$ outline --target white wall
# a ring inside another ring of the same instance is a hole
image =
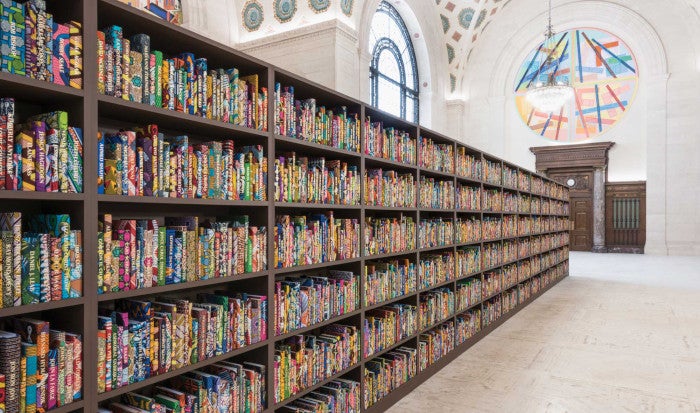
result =
[[[617,125],[591,141],[612,141],[616,143],[610,154],[609,176],[611,181],[647,180],[647,253],[700,255],[700,219],[695,211],[699,199],[700,167],[700,131],[697,127],[697,114],[700,109],[700,68],[698,48],[700,41],[700,19],[696,10],[697,1],[671,0],[660,2],[652,0],[554,0],[554,27],[561,31],[577,27],[596,27],[609,31],[624,40],[635,54],[640,72],[639,91],[627,114]],[[466,71],[463,94],[468,97],[464,126],[466,142],[533,169],[535,160],[528,147],[556,144],[534,134],[521,120],[514,105],[513,82],[518,68],[528,52],[542,39],[544,3],[538,0],[520,0],[512,2],[499,13],[477,43]]]

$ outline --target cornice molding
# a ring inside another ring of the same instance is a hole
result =
[[[554,168],[583,167],[600,168],[605,169],[608,163],[608,151],[615,144],[612,142],[602,142],[578,145],[562,145],[539,147],[531,147],[530,150],[536,157],[536,169],[544,171]]]
[[[235,46],[245,52],[288,46],[303,40],[315,39],[328,36],[340,36],[356,44],[358,38],[357,31],[352,28],[338,19],[334,19],[275,34],[258,39],[240,43]]]

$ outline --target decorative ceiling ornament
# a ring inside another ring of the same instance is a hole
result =
[[[354,0],[341,0],[340,5],[341,3],[341,9],[343,13],[349,17],[352,16],[353,12]]]
[[[330,6],[330,0],[308,0],[309,7],[316,13],[321,13],[327,11]]]
[[[274,4],[275,18],[281,23],[285,23],[291,20],[294,16],[297,10],[296,0],[275,0]]]
[[[258,2],[257,0],[248,0],[244,6],[242,14],[243,22],[245,29],[251,32],[259,29],[264,19],[264,15],[262,6]]]
[[[569,84],[566,78],[561,79],[557,79],[556,70],[553,70],[544,81],[539,80],[533,83],[526,93],[526,100],[536,108],[547,113],[552,113],[560,110],[565,104],[571,100],[574,95],[574,90]],[[552,4],[551,0],[548,0],[548,20],[545,33],[545,38],[544,47],[551,51],[541,62],[539,71],[550,66],[554,65],[558,66],[560,62],[554,56],[553,51],[560,45],[556,41],[551,18]]]

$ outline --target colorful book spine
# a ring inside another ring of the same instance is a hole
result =
[[[75,21],[71,21],[68,23],[69,33],[69,64],[70,62],[69,76],[70,80],[69,85],[74,88],[78,89],[82,89],[83,61],[82,55],[83,51],[83,44],[82,23]]]
[[[52,59],[53,75],[53,82],[60,85],[70,86],[70,52],[71,48],[70,43],[70,35],[69,26],[55,22],[53,24],[53,55]]]
[[[24,5],[12,0],[3,0],[0,4],[0,22],[2,26],[0,42],[2,46],[2,57],[0,69],[5,72],[21,75],[25,75],[26,71],[25,56],[26,52],[25,33],[25,23],[26,21]]]

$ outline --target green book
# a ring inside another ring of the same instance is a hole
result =
[[[166,261],[166,227],[158,227],[158,272],[157,285],[161,286],[165,285]]]
[[[160,404],[169,409],[174,413],[182,413],[181,405],[179,401],[175,399],[161,394],[154,395],[155,402]]]
[[[40,302],[40,290],[41,285],[40,280],[41,276],[40,271],[40,246],[39,237],[35,234],[27,234],[22,238],[21,249],[22,260],[21,295],[22,305],[35,304]]]
[[[160,108],[162,105],[162,79],[163,53],[160,51],[154,49],[153,53],[155,56],[156,61],[155,66],[155,71],[154,75],[155,83],[155,106]]]

